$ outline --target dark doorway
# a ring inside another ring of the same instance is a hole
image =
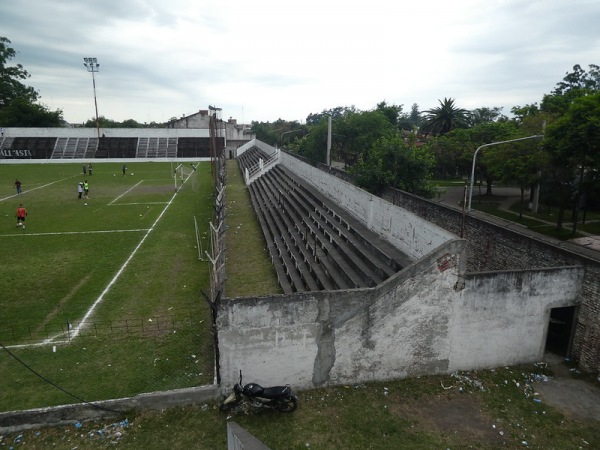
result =
[[[546,343],[546,351],[551,352],[563,357],[568,357],[570,351],[571,343],[577,306],[552,308],[550,318]]]

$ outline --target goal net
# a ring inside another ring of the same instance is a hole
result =
[[[173,170],[174,186],[176,191],[180,188],[184,181],[192,174],[196,171],[197,163],[181,163],[176,165],[175,169]]]

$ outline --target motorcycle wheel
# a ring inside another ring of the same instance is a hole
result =
[[[276,409],[280,412],[292,412],[296,410],[298,405],[297,399],[293,397],[288,397],[277,404]]]
[[[219,408],[221,412],[225,412],[229,411],[233,409],[240,403],[240,399],[234,396],[236,395],[232,394],[231,394],[223,400]]]
[[[229,403],[221,403],[219,410],[222,412],[227,412],[233,410],[237,405],[238,407],[239,402],[231,402]]]

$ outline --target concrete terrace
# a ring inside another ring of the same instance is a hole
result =
[[[326,290],[349,289],[376,286],[409,264],[412,259],[387,242],[322,194],[304,183],[282,165],[277,165],[249,185],[250,196],[264,234],[282,288],[285,293]],[[244,153],[239,161],[242,171],[257,163],[258,159],[266,155],[256,147]]]

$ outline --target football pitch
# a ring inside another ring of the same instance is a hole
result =
[[[88,401],[131,395],[142,392],[212,383],[212,339],[210,335],[210,317],[200,291],[208,292],[208,264],[202,256],[210,244],[208,231],[213,209],[210,163],[200,163],[196,169],[188,162],[175,172],[173,163],[128,162],[125,174],[121,163],[96,163],[91,174],[83,174],[81,163],[0,165],[0,265],[2,269],[0,280],[0,377],[11,382],[0,391],[0,411],[77,402],[62,391],[51,387],[53,383]],[[28,210],[24,226],[17,226],[16,211],[21,204]],[[90,194],[78,199],[78,184],[87,180]],[[22,182],[22,194],[17,194],[14,185],[17,178]]]

